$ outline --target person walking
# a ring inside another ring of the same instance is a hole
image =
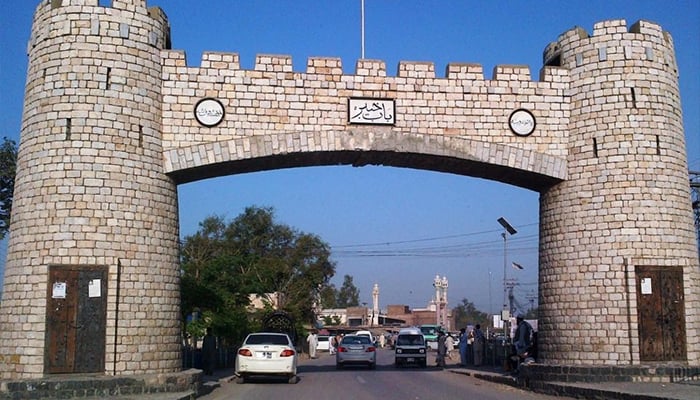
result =
[[[330,355],[334,355],[336,352],[336,348],[337,344],[336,343],[336,338],[334,335],[330,335],[329,338],[329,353]]]
[[[338,347],[339,347],[343,337],[344,336],[340,334],[342,333],[337,333],[335,337],[335,342],[336,352],[338,351]]]
[[[471,365],[474,361],[473,353],[474,333],[474,328],[472,328],[468,330],[467,337],[467,363]]]
[[[517,327],[515,333],[514,341],[515,353],[515,361],[516,363],[514,372],[517,373],[521,361],[528,357],[530,355],[532,344],[532,340],[533,328],[528,322],[524,320],[524,316],[522,314],[518,314],[516,318]]]
[[[460,366],[465,367],[467,364],[467,340],[468,340],[465,328],[460,328],[459,341],[458,347],[459,345],[460,361]]]
[[[446,346],[446,358],[452,360],[452,352],[454,349],[454,345],[455,341],[451,334],[451,333],[448,332],[446,336],[445,342]]]
[[[439,332],[438,330],[437,349],[436,362],[436,366],[443,368],[447,365],[445,364],[446,350],[446,335],[441,329]]]
[[[213,370],[215,369],[217,358],[217,350],[216,337],[212,333],[212,328],[208,327],[206,330],[206,334],[203,339],[202,348],[202,359],[204,374],[207,375],[213,375]]]
[[[318,342],[317,336],[315,330],[312,330],[307,337],[307,341],[309,345],[309,355],[311,359],[313,359],[317,358],[316,354]]]
[[[480,324],[476,324],[474,331],[474,341],[473,345],[474,353],[474,365],[479,366],[483,364],[483,358],[485,341],[485,337],[480,327]]]

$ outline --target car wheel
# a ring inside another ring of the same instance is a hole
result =
[[[338,363],[336,363],[336,369],[339,370],[343,368],[342,364]]]
[[[375,368],[376,370],[376,363],[370,363],[369,366],[369,368],[374,370]]]
[[[427,362],[428,361],[424,360],[422,362],[421,360],[420,366],[423,368],[427,368]]]
[[[244,384],[245,382],[245,378],[241,375],[240,375],[236,377],[235,382],[238,384]]]
[[[299,380],[297,375],[293,375],[289,377],[288,382],[290,384],[296,384],[298,381]]]

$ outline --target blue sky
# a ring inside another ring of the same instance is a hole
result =
[[[401,168],[333,166],[271,171],[224,177],[179,186],[181,236],[195,233],[201,220],[212,214],[233,218],[249,205],[270,206],[276,210],[277,221],[317,235],[331,245],[337,266],[336,285],[340,285],[344,274],[352,275],[364,302],[371,303],[372,284],[380,285],[380,305],[402,304],[423,308],[433,295],[432,280],[436,274],[448,277],[450,306],[466,298],[485,311],[500,309],[503,299],[503,270],[506,265],[508,277],[519,280],[514,292],[519,303],[527,309],[529,297],[537,292],[538,193],[507,185],[470,177]],[[524,64],[530,67],[532,76],[537,80],[545,46],[571,27],[580,26],[591,32],[595,22],[610,19],[625,19],[629,25],[641,19],[657,22],[673,36],[677,53],[690,170],[700,170],[700,1],[677,1],[609,0],[559,1],[481,1],[365,0],[365,58],[385,60],[388,75],[396,76],[399,61],[433,61],[437,75],[442,77],[448,62],[482,63],[487,80],[497,64]],[[199,65],[202,51],[238,52],[243,68],[252,69],[256,54],[291,54],[295,71],[304,72],[308,56],[341,57],[345,73],[353,74],[356,61],[361,57],[360,0],[276,0],[234,1],[150,0],[148,4],[161,6],[171,21],[173,49],[186,50],[189,65]],[[30,33],[32,13],[38,1],[5,1],[0,16],[0,135],[18,140],[26,69],[26,45]],[[502,230],[496,220],[503,215],[519,232],[508,239],[508,258],[504,260]],[[0,267],[4,265],[6,243],[0,246]],[[510,268],[512,260],[526,267],[521,272]]]

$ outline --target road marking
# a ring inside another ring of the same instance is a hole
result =
[[[356,379],[359,383],[364,384],[366,383],[366,380],[360,376],[356,376]]]

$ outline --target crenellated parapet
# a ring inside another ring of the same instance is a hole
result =
[[[40,2],[35,12],[32,34],[29,43],[28,52],[44,41],[69,36],[92,42],[89,38],[98,36],[132,40],[138,42],[142,42],[159,49],[170,47],[170,29],[167,17],[160,7],[147,8],[146,0],[113,0],[111,7],[100,6],[99,0],[49,0]]]
[[[652,63],[658,68],[671,71],[677,74],[677,68],[672,37],[657,24],[642,20],[637,22],[628,28],[625,19],[604,21],[595,23],[592,36],[582,27],[574,27],[560,35],[557,41],[549,44],[545,49],[543,55],[543,61],[545,65],[561,66],[572,70],[587,65],[609,61],[630,62],[634,61]]]
[[[565,117],[568,111],[568,70],[549,66],[541,71],[540,81],[533,81],[528,67],[520,65],[497,65],[493,71],[493,79],[485,79],[483,68],[480,64],[449,63],[443,77],[437,76],[434,62],[401,61],[395,76],[388,75],[385,62],[380,60],[357,60],[354,74],[344,74],[341,59],[316,57],[308,58],[305,72],[293,71],[291,57],[286,55],[257,55],[253,69],[241,69],[238,53],[205,52],[199,66],[189,66],[183,51],[167,50],[161,53],[163,61],[163,143],[166,150],[201,144],[255,137],[268,137],[271,129],[279,133],[320,131],[339,132],[367,131],[367,127],[348,125],[348,98],[372,98],[393,99],[397,108],[395,125],[375,129],[427,136],[436,139],[447,136],[509,146],[518,144],[528,151],[547,153],[551,157],[563,157],[566,153]],[[509,115],[518,108],[537,109],[538,140],[518,138],[510,132],[507,122]],[[201,126],[191,116],[194,105],[203,97],[216,98],[222,102],[227,116],[214,128]],[[298,150],[280,145],[279,152],[292,152]],[[549,173],[561,178],[562,174],[549,169]],[[183,165],[169,159],[167,165]],[[314,143],[329,140],[317,138]]]
[[[204,52],[199,67],[188,65],[185,52],[181,50],[167,50],[162,53],[163,61],[168,77],[178,74],[202,74],[212,76],[220,76],[235,75],[237,71],[246,71],[241,68],[239,53],[215,52]],[[388,79],[399,78],[426,79],[441,79],[444,77],[437,76],[434,62],[414,61],[400,61],[395,76],[388,75],[385,61],[380,60],[361,59],[356,62],[353,76],[383,77]],[[288,55],[264,54],[257,54],[255,60],[253,71],[303,73],[292,69],[292,58]],[[449,63],[445,69],[444,79],[453,80],[485,80],[482,64],[468,63]],[[340,77],[343,73],[343,64],[340,58],[310,57],[307,62],[306,74],[336,75]],[[492,72],[493,80],[521,82],[532,80],[530,68],[525,65],[505,65],[496,65]],[[540,77],[540,81],[548,81],[553,76],[561,76],[562,72],[554,72],[546,67]]]

